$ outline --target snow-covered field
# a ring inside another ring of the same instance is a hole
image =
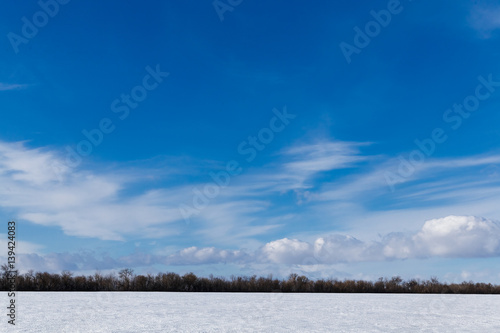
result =
[[[72,332],[260,332],[430,332],[500,332],[500,296],[488,295],[429,295],[353,294],[289,294],[173,293],[118,292],[114,293],[43,293],[24,292],[16,294],[17,311],[16,330],[11,330],[4,314],[0,328],[0,332]]]

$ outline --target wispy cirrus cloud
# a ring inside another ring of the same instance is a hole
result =
[[[178,208],[179,204],[190,199],[195,184],[169,185],[170,174],[163,169],[153,168],[135,163],[131,169],[117,167],[97,166],[92,170],[65,166],[63,153],[54,149],[28,147],[26,142],[0,142],[0,180],[4,186],[0,191],[1,207],[5,210],[14,211],[19,218],[44,226],[60,227],[69,236],[93,237],[105,240],[124,240],[136,233],[137,228],[141,228],[141,237],[152,238],[166,237],[178,234],[185,224]],[[195,220],[196,230],[192,231],[193,235],[206,241],[216,240],[222,244],[233,244],[250,241],[252,237],[264,234],[283,225],[272,221],[282,220],[280,216],[266,210],[272,208],[274,197],[282,190],[293,190],[303,186],[294,181],[304,182],[316,172],[347,166],[348,162],[324,164],[320,166],[302,165],[300,161],[329,158],[334,159],[338,155],[346,156],[349,149],[340,145],[326,145],[323,149],[320,145],[304,146],[286,152],[284,156],[293,155],[293,165],[287,165],[288,158],[283,159],[278,168],[268,167],[257,170],[252,170],[236,179],[233,186],[221,189],[221,193]],[[179,164],[171,173],[178,178],[181,169],[193,171]],[[131,190],[138,182],[147,183],[141,191]],[[293,181],[281,177],[292,174]]]
[[[327,141],[318,142],[311,144],[302,144],[293,146],[283,151],[283,155],[287,160],[283,166],[282,174],[294,181],[290,184],[292,189],[299,189],[308,187],[307,181],[316,174],[327,171],[350,168],[354,167],[360,162],[368,160],[370,157],[362,154],[359,147],[370,145],[370,143],[347,142],[341,141]]]
[[[136,172],[104,172],[84,170],[76,170],[64,167],[63,158],[57,151],[39,148],[28,148],[24,142],[10,143],[0,142],[0,180],[3,185],[0,190],[1,208],[14,212],[20,218],[40,225],[60,227],[67,235],[90,237],[112,240],[124,239],[124,235],[136,233],[137,228],[142,228],[145,237],[159,237],[176,233],[175,227],[162,229],[161,225],[169,224],[181,219],[175,205],[176,199],[182,196],[183,191],[176,188],[157,189],[153,188],[127,195],[123,192],[138,181],[144,181],[144,177],[138,177]]]
[[[18,84],[6,83],[0,82],[0,91],[4,91],[19,90],[25,89],[30,86],[27,84]]]
[[[222,188],[216,198],[210,200],[210,205],[202,210],[195,219],[198,229],[193,233],[205,236],[226,244],[246,242],[252,243],[249,238],[275,231],[284,226],[293,214],[283,214],[283,205],[276,202],[284,195],[290,194],[297,197],[299,203],[307,194],[308,189],[316,186],[318,182],[313,179],[323,172],[355,167],[360,163],[368,160],[372,157],[363,155],[359,148],[369,143],[344,142],[337,140],[319,140],[312,143],[298,143],[275,154],[275,162],[256,168],[251,168],[243,174],[231,179],[231,186]],[[193,187],[203,188],[203,184],[198,184]]]
[[[478,4],[473,7],[470,14],[469,19],[469,23],[473,29],[477,31],[479,36],[484,39],[488,39],[492,37],[494,32],[495,31],[500,28],[500,6],[497,5],[499,4],[481,5]]]
[[[415,167],[410,176],[404,178],[400,177],[397,183],[389,184],[386,176],[389,172],[396,173],[401,164],[401,160],[394,158],[389,158],[375,165],[370,169],[366,169],[355,175],[343,177],[323,184],[320,190],[314,193],[313,199],[319,201],[355,201],[359,203],[369,198],[378,197],[392,198],[391,203],[400,202],[406,198],[420,196],[423,200],[430,199],[432,194],[442,193],[450,197],[456,195],[457,191],[451,191],[452,187],[466,188],[469,190],[490,188],[494,186],[500,186],[500,173],[496,172],[500,169],[500,155],[494,151],[490,153],[472,156],[453,158],[432,158]],[[391,185],[395,186],[395,192],[389,190]]]
[[[315,234],[335,233],[335,228],[373,236],[365,231],[379,229],[388,234],[394,231],[397,225],[408,231],[415,219],[401,218],[407,210],[417,217],[416,209],[433,215],[440,214],[466,213],[467,203],[482,201],[474,213],[497,217],[491,199],[496,195],[500,182],[493,173],[488,180],[482,170],[490,169],[500,162],[500,158],[494,154],[452,159],[429,159],[393,193],[389,191],[383,175],[395,160],[386,161],[361,153],[360,148],[367,144],[336,141],[326,141],[319,144],[294,145],[278,155],[275,163],[251,170],[231,180],[231,186],[220,189],[220,193],[193,221],[187,228],[177,206],[192,197],[193,184],[170,185],[161,179],[169,178],[169,173],[162,169],[158,174],[146,166],[134,164],[134,169],[98,167],[93,170],[63,168],[59,151],[46,148],[30,148],[24,142],[10,143],[0,142],[0,180],[4,186],[0,190],[1,208],[13,212],[22,219],[44,226],[60,227],[67,235],[99,238],[105,240],[126,240],[137,235],[137,228],[141,229],[140,238],[157,238],[168,239],[188,232],[191,245],[205,244],[224,248],[238,246],[256,250],[272,235],[282,233],[290,225],[295,225],[292,233],[300,237],[301,232],[315,228]],[[341,254],[344,248],[356,248],[355,258],[369,257],[363,251],[369,251],[374,259],[382,253],[374,246],[336,237],[334,242],[331,238],[323,238],[324,244],[342,244],[336,252]],[[270,247],[283,248],[290,246],[290,252],[298,253],[294,242],[284,241],[270,244],[266,249],[273,255],[265,256],[263,251],[258,256],[273,262],[288,252],[272,252]],[[329,171],[357,167],[356,176],[341,173],[318,179],[319,174]],[[447,205],[440,211],[433,210],[436,202],[443,202]],[[306,251],[312,251],[320,244],[312,240]],[[283,197],[308,198],[301,203]],[[375,211],[371,207],[376,200],[380,200]],[[141,190],[133,189],[138,182],[142,183]],[[180,173],[178,169],[172,171],[177,177]],[[300,207],[300,214],[294,213]]]

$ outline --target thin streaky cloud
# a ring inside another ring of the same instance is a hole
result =
[[[4,83],[0,82],[0,91],[4,91],[19,90],[25,89],[30,86],[27,84],[18,84]]]
[[[480,37],[484,39],[488,39],[492,37],[494,31],[500,28],[500,6],[496,5],[484,6],[476,5],[471,11],[469,18],[469,22],[472,27],[477,31]]]

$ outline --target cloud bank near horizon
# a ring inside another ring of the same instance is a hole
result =
[[[314,266],[329,265],[360,262],[373,262],[441,257],[442,258],[477,258],[500,257],[500,222],[475,216],[448,216],[426,221],[420,230],[412,234],[392,233],[377,241],[363,241],[349,235],[333,234],[316,238],[312,243],[295,239],[283,238],[269,242],[254,251],[192,246],[167,255],[144,253],[139,252],[115,259],[108,255],[98,255],[90,251],[79,253],[51,253],[44,255],[25,253],[19,255],[21,271],[31,269],[55,272],[65,270],[100,270],[119,269],[125,267],[141,267],[153,265],[176,266],[203,265],[224,263],[247,266],[264,264],[296,266],[314,270]],[[36,245],[32,245],[30,249],[37,249]]]

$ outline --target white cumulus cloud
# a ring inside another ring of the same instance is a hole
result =
[[[418,232],[412,234],[398,233],[390,233],[378,241],[365,242],[348,235],[331,235],[317,238],[312,244],[295,239],[286,238],[270,242],[263,246],[260,250],[260,258],[274,263],[303,265],[314,264],[332,264],[349,262],[373,261],[433,257],[450,257],[459,258],[500,256],[500,224],[495,221],[481,217],[469,216],[448,216],[443,218],[428,220]]]
[[[480,257],[500,255],[500,223],[484,218],[472,216],[449,216],[444,218],[430,220],[425,223],[420,232],[413,237],[414,244],[419,252],[424,255],[452,257]]]
[[[299,262],[301,262],[307,258],[313,256],[313,248],[311,244],[295,239],[291,239],[286,238],[270,242],[263,246],[260,251],[261,253],[260,258],[264,261],[269,261],[273,263],[293,264]]]

